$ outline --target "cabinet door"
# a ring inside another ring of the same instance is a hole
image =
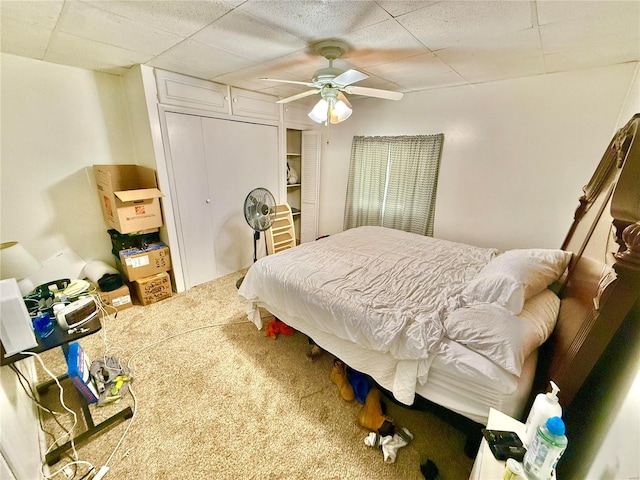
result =
[[[158,91],[158,99],[160,103],[164,104],[188,107],[229,114],[229,87],[221,84],[156,69],[155,72]]]
[[[207,175],[207,160],[205,155],[202,126],[202,117],[173,113],[165,113],[169,148],[169,167],[174,189],[172,193],[178,228],[180,255],[185,283],[187,289],[218,277],[214,252],[214,233],[211,215],[212,203]]]
[[[207,118],[203,120],[204,143],[207,161],[208,182],[211,188],[213,229],[214,233],[215,256],[218,275],[222,276],[250,266],[253,261],[253,231],[245,219],[243,209],[245,198],[250,191],[259,187],[267,188],[276,198],[279,190],[278,151],[278,130],[276,126],[262,125],[236,121]],[[258,259],[266,254],[265,232],[262,231],[257,253]]]
[[[280,120],[280,108],[276,97],[262,93],[231,87],[232,105],[232,111],[233,115],[256,118],[275,120]]]
[[[301,176],[302,192],[301,190],[300,242],[303,243],[315,240],[318,236],[318,203],[320,171],[320,152],[321,148],[320,139],[320,132],[314,131],[302,131],[302,147]]]

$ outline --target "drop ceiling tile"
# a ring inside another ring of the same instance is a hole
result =
[[[291,80],[300,81],[287,72],[275,69],[265,64],[257,64],[246,68],[223,74],[212,79],[216,82],[239,86],[243,88],[255,90],[261,90],[266,88],[284,85],[280,83],[261,80],[263,78],[272,78],[284,80]],[[293,86],[293,88],[306,88],[303,86]]]
[[[82,68],[102,71],[116,67],[129,68],[134,65],[147,62],[151,57],[147,54],[143,54],[106,44],[82,38],[62,32],[54,32],[45,56],[43,60],[75,66]]]
[[[186,40],[146,63],[148,65],[175,72],[184,73],[185,75],[192,76],[203,79],[211,79],[226,73],[245,68],[253,63],[248,60],[201,43],[190,40]]]
[[[540,34],[544,51],[547,54],[559,52],[569,49],[582,49],[586,47],[597,47],[603,43],[615,48],[617,42],[622,49],[628,43],[634,43],[640,46],[640,2],[633,1],[622,4],[612,2],[611,11],[607,10],[608,15],[604,15],[603,11],[591,7],[573,17],[546,24],[540,26]]]
[[[3,16],[1,20],[0,45],[2,53],[12,54],[40,60],[44,58],[48,43],[53,30],[36,25],[23,23]]]
[[[293,77],[288,79],[302,81],[310,81],[314,72],[319,69],[328,67],[328,61],[323,57],[315,52],[309,47],[292,53],[265,63],[271,67],[288,73]],[[334,62],[334,67],[342,70],[346,70],[351,67],[343,60],[339,59]]]
[[[440,0],[429,1],[425,0],[402,1],[400,0],[377,0],[377,2],[382,8],[394,17],[395,17],[423,8]]]
[[[389,18],[389,14],[374,2],[356,1],[341,1],[309,0],[295,1],[283,0],[261,1],[247,1],[237,8],[273,26],[311,43],[338,37],[385,20]]]
[[[539,38],[536,30],[529,29],[523,31],[499,34],[484,38],[474,42],[464,42],[453,47],[437,51],[436,55],[470,83],[478,83],[506,78],[512,78],[545,73]]]
[[[300,86],[297,88],[293,85],[282,84],[281,86],[270,87],[261,89],[258,91],[279,97],[281,99],[287,98],[301,93],[311,89],[311,88]],[[316,103],[319,98],[319,90],[316,98],[315,94],[309,98],[315,98]],[[296,102],[300,102],[297,99]]]
[[[64,1],[53,0],[49,1],[2,0],[0,3],[0,10],[2,19],[10,19],[29,24],[49,29],[53,29],[57,22],[63,7]]]
[[[640,57],[640,42],[634,43],[626,43],[623,45],[616,43],[612,45],[605,43],[592,47],[580,49],[569,49],[544,55],[545,66],[548,73],[574,70],[601,66],[632,61],[637,61]]]
[[[350,45],[356,46],[345,53],[343,58],[357,67],[366,67],[386,63],[429,51],[400,25],[395,20],[391,19],[346,35],[338,39]]]
[[[466,84],[467,82],[448,66],[439,59],[432,53],[410,57],[393,62],[369,68],[369,71],[379,77],[395,83],[401,87],[404,91],[412,91],[447,86]]]
[[[431,50],[436,50],[454,46],[459,43],[478,40],[497,33],[512,32],[532,28],[530,2],[518,1],[502,1],[442,1],[396,18],[407,30]]]
[[[91,5],[101,9],[131,20],[144,24],[149,27],[171,33],[183,37],[192,35],[210,23],[220,18],[233,9],[233,6],[221,1],[197,1],[193,0],[183,1],[133,1],[129,0],[125,1],[115,0],[101,1],[91,1]]]
[[[640,18],[640,2],[624,0],[622,1],[613,0],[599,1],[566,1],[549,0],[545,1],[536,1],[536,7],[539,25],[544,25],[576,19],[594,24],[602,22],[609,23],[624,19],[625,17]],[[636,22],[636,29],[640,27]]]
[[[191,39],[202,43],[207,44],[245,58],[257,61],[265,61],[289,54],[307,46],[305,41],[269,24],[261,21],[241,11],[235,10],[194,35]]]
[[[156,55],[168,49],[183,38],[158,30],[135,21],[95,8],[89,4],[77,1],[66,2],[57,26],[58,30],[69,34],[134,51]]]

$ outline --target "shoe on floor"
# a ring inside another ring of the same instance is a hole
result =
[[[367,395],[363,406],[359,412],[357,418],[359,425],[371,431],[378,432],[381,436],[393,435],[395,428],[393,422],[393,420],[385,415],[382,410],[382,404],[380,398],[380,391],[376,388],[371,388]]]
[[[351,403],[355,398],[355,394],[353,388],[348,380],[344,363],[336,359],[331,372],[330,377],[332,381],[338,388],[341,398],[346,401]]]
[[[311,346],[310,350],[306,355],[307,360],[308,360],[312,362],[316,359],[322,355],[323,351],[319,346],[315,344]]]

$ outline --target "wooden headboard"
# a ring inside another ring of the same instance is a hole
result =
[[[568,272],[560,288],[561,305],[557,325],[551,337],[541,352],[541,378],[545,385],[536,381],[538,390],[544,390],[551,379],[560,387],[560,401],[563,406],[569,405],[640,295],[640,137],[640,114],[636,114],[613,138],[589,183],[584,187],[575,216],[562,248],[573,253]]]

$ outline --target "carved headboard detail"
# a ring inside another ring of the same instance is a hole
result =
[[[564,406],[568,406],[640,295],[640,140],[639,136],[640,114],[636,114],[615,136],[609,145],[594,175],[585,187],[568,234],[561,248],[574,253],[565,281],[560,290],[561,306],[556,328],[542,351],[541,367],[546,369],[542,376],[546,386],[551,379],[560,387],[560,401]]]

